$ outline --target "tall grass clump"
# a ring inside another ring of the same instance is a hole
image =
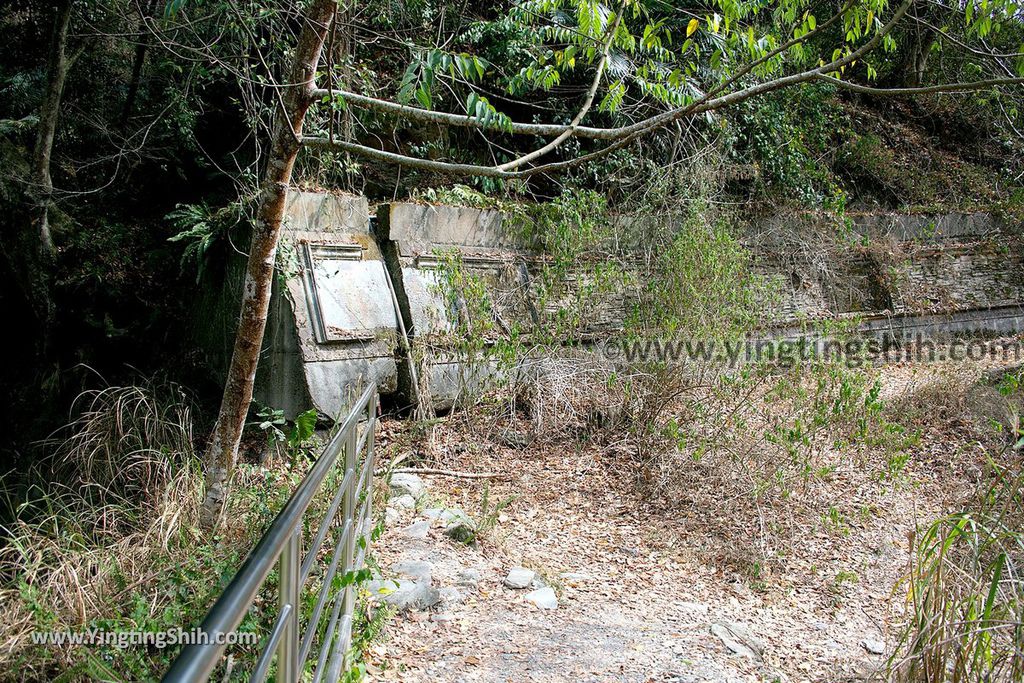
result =
[[[177,385],[153,384],[140,386],[108,387],[83,393],[76,403],[77,416],[42,445],[45,453],[21,490],[9,493],[20,501],[13,511],[13,520],[0,531],[0,610],[5,616],[0,625],[0,669],[17,672],[21,680],[44,680],[59,672],[112,679],[111,657],[89,648],[52,648],[32,643],[32,632],[81,631],[96,628],[143,628],[175,599],[173,592],[154,596],[153,588],[180,548],[197,546],[195,534],[202,478],[194,446],[192,409],[188,399]],[[127,680],[148,671],[141,658],[121,671]]]
[[[67,482],[77,488],[83,499],[92,505],[122,502],[150,508],[161,502],[161,496],[176,477],[195,465],[192,407],[181,388],[175,385],[160,386],[118,386],[86,391],[79,396],[71,411],[81,410],[79,415],[50,439],[53,455],[51,464],[56,480]]]
[[[920,683],[1024,681],[1024,479],[1024,473],[1019,468],[998,470],[993,482],[985,488],[963,510],[936,520],[915,539],[909,570],[903,584],[907,594],[908,617],[888,666],[893,680]]]

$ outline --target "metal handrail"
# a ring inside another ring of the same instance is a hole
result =
[[[250,683],[264,680],[277,653],[277,682],[293,683],[297,682],[313,646],[325,605],[332,598],[331,617],[321,641],[313,680],[323,680],[326,665],[326,680],[334,683],[341,675],[349,649],[355,596],[351,582],[331,596],[331,587],[338,568],[347,573],[361,570],[369,540],[374,459],[374,431],[378,404],[376,384],[372,384],[362,393],[343,423],[202,622],[198,632],[205,634],[205,642],[185,645],[162,681],[188,683],[208,680],[227,647],[226,635],[234,632],[250,610],[256,595],[276,563],[279,567],[279,611],[258,658]],[[342,523],[329,566],[323,576],[316,605],[307,620],[305,634],[300,633],[300,596],[340,506],[342,510]],[[341,485],[333,496],[305,558],[301,558],[303,518],[327,476],[344,453],[344,472]],[[358,426],[365,415],[366,425],[360,436]],[[357,538],[361,535],[364,540],[357,554]]]

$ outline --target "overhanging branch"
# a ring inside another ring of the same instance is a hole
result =
[[[939,84],[928,86],[892,88],[881,88],[862,85],[839,79],[830,76],[822,75],[818,79],[858,93],[883,96],[908,96],[938,93],[936,94],[975,91],[1001,86],[1018,85],[1024,84],[1024,78],[1004,78],[990,79],[971,82]]]
[[[610,27],[602,48],[602,54],[594,77],[583,104],[565,131],[543,146],[504,164],[500,165],[499,169],[505,171],[517,168],[552,151],[574,135],[575,131],[592,106],[610,56],[611,47],[620,24],[624,7],[621,3],[616,13],[615,19]]]
[[[912,0],[904,0],[892,17],[867,43],[844,57],[803,72],[781,77],[716,97],[709,93],[693,103],[653,116],[628,126],[611,129],[576,129],[578,135],[582,130],[599,131],[599,135],[589,136],[613,141],[607,147],[572,159],[546,164],[523,170],[506,170],[501,167],[445,162],[418,158],[381,150],[355,143],[312,137],[305,138],[303,143],[314,148],[340,149],[358,155],[408,167],[453,174],[508,179],[523,178],[538,174],[558,171],[597,159],[625,146],[648,132],[685,117],[719,109],[773,91],[816,80],[825,80],[850,89],[872,94],[905,95],[976,90],[1002,85],[1024,84],[1024,78],[995,79],[970,83],[948,84],[915,88],[876,88],[854,84],[830,76],[855,62],[873,49],[894,28],[910,7]],[[479,127],[475,119],[399,105],[381,100],[373,100],[375,107],[402,108],[416,111],[416,117],[429,115],[439,122],[455,119],[463,126]],[[573,130],[567,126],[546,126],[535,124],[514,124],[521,128],[529,125],[535,135],[540,128],[561,133]]]
[[[371,97],[344,90],[317,89],[313,91],[314,98],[321,99],[333,95],[351,103],[381,112],[415,120],[459,127],[478,128],[523,135],[532,135],[544,137],[553,137],[563,134],[570,127],[563,124],[535,124],[515,122],[503,126],[497,123],[486,124],[472,116],[431,110]],[[599,128],[580,126],[575,129],[576,136],[594,139],[614,139],[617,128]]]
[[[495,167],[470,164],[462,164],[423,159],[377,149],[356,143],[339,140],[332,141],[327,138],[307,136],[303,140],[303,146],[314,149],[341,150],[365,157],[400,165],[406,167],[448,173],[456,175],[507,178],[521,177],[532,174],[533,169],[526,171],[503,171]]]
[[[574,137],[603,140],[615,140],[629,134],[636,125],[642,125],[646,120],[630,126],[609,128],[559,124],[539,124],[507,121],[504,125],[496,122],[486,123],[472,116],[432,110],[369,96],[342,89],[317,88],[311,92],[315,99],[339,97],[347,103],[408,119],[458,127],[475,128],[520,135],[530,135],[542,137],[559,137],[571,131]],[[820,24],[813,30],[797,38],[793,38],[743,68],[736,74],[708,94],[713,96],[762,64],[791,48],[820,34],[844,16],[856,0],[847,0],[839,12]]]

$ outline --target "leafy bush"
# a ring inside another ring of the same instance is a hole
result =
[[[824,201],[831,201],[841,193],[828,163],[837,134],[845,129],[843,110],[835,96],[835,86],[819,84],[810,87],[775,93],[746,101],[736,108],[724,133],[727,155],[737,162],[754,164],[760,169],[759,186],[762,194],[776,201],[794,197],[805,205],[817,207]]]
[[[245,214],[245,204],[240,200],[219,208],[212,208],[205,203],[193,204],[178,204],[175,210],[169,213],[166,218],[178,232],[167,240],[171,242],[179,242],[184,244],[181,260],[182,270],[190,264],[196,268],[196,282],[199,282],[207,265],[207,260],[215,248],[226,243],[232,229],[248,220]]]

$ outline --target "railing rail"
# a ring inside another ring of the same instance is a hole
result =
[[[207,642],[186,645],[162,680],[169,682],[191,683],[208,680],[228,645],[228,634],[234,633],[251,608],[259,590],[275,565],[279,566],[278,614],[264,642],[249,681],[255,683],[265,680],[276,654],[277,666],[276,680],[283,683],[297,682],[310,655],[327,605],[331,601],[330,617],[319,646],[313,681],[337,682],[343,671],[351,640],[352,617],[356,598],[351,581],[332,594],[333,581],[339,569],[345,574],[362,569],[369,538],[374,461],[374,432],[378,402],[375,384],[364,390],[341,426],[204,619],[199,629]],[[304,586],[317,562],[322,544],[330,532],[340,507],[340,529],[329,564],[322,576],[316,603],[301,632],[300,600]],[[304,557],[302,553],[303,517],[340,458],[344,468],[341,484],[335,492]]]

